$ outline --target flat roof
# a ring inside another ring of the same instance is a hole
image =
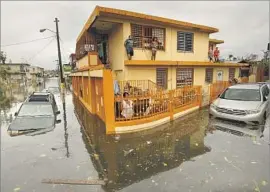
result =
[[[130,11],[123,10],[119,9],[96,6],[94,10],[88,19],[78,37],[77,40],[78,41],[86,30],[89,29],[89,28],[99,15],[102,15],[107,14],[111,16],[109,17],[117,16],[121,16],[129,18],[138,19],[144,19],[150,21],[158,22],[162,24],[168,25],[172,25],[191,29],[198,29],[205,32],[210,33],[214,33],[220,31],[216,28],[192,23],[183,21],[166,18],[139,13]]]

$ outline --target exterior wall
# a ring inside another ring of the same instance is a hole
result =
[[[126,76],[125,80],[150,80],[156,83],[156,67],[147,66],[143,67],[139,66],[130,66],[126,72]],[[209,83],[205,83],[205,71],[207,67],[201,67],[183,66],[179,67],[182,68],[192,68],[194,69],[193,80],[193,85],[200,85],[208,89]],[[175,89],[176,87],[176,66],[164,66],[164,68],[168,68],[168,89]],[[223,70],[223,81],[228,81],[229,79],[229,68],[227,67],[213,67],[213,82],[217,81],[217,72],[221,70],[222,72]],[[235,77],[238,78],[239,74],[239,68],[235,68]]]
[[[166,27],[165,34],[165,51],[158,51],[156,56],[156,60],[170,60],[193,61],[208,61],[207,57],[209,44],[209,34],[205,33],[186,30],[180,28],[176,28]],[[193,32],[194,34],[194,51],[192,52],[185,52],[187,53],[177,51],[177,31],[182,31]],[[144,50],[140,48],[134,48],[134,55],[132,59],[135,60],[150,60],[151,58],[151,51],[149,50]],[[124,41],[131,33],[131,29],[130,22],[126,21],[123,25],[124,34]],[[150,26],[155,26],[163,28],[166,26],[162,26],[152,25],[149,23]],[[135,22],[131,22],[133,23],[145,25],[145,23]],[[125,60],[127,60],[127,57],[125,53]]]
[[[111,31],[109,35],[109,60],[113,70],[123,70],[124,66],[124,59],[125,51],[124,46],[123,29],[123,25],[121,24],[116,24]]]
[[[88,55],[85,55],[84,57],[77,61],[77,68],[81,68],[89,66],[88,62],[90,61],[88,61],[89,59]]]

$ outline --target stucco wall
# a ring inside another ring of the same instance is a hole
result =
[[[125,53],[124,46],[123,29],[123,25],[122,24],[118,24],[114,26],[109,35],[109,60],[113,70],[123,70],[124,68],[124,57]]]
[[[179,28],[175,28],[167,27],[165,31],[165,51],[158,51],[156,56],[156,60],[168,60],[191,61],[206,61],[208,60],[207,56],[208,52],[209,40],[209,34],[205,33],[187,30],[186,30]],[[185,52],[187,53],[177,51],[177,31],[182,31],[193,32],[194,34],[194,51],[192,52]],[[151,58],[151,51],[149,50],[144,50],[140,48],[134,48],[134,55],[132,59],[135,60],[150,60]],[[131,29],[130,22],[125,21],[123,27],[124,32],[123,34],[125,40],[131,33]],[[148,24],[150,25],[164,28],[164,26],[160,26]],[[138,24],[142,24],[144,23],[136,22],[131,22],[134,23]],[[127,59],[127,57],[125,54],[125,59]]]

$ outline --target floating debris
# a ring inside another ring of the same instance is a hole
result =
[[[263,180],[261,183],[262,186],[264,186],[268,184],[267,181]]]
[[[169,166],[167,164],[163,162],[164,167],[165,166]]]
[[[152,144],[152,141],[147,141],[148,146],[149,145]]]
[[[46,154],[41,154],[40,157],[46,157]]]
[[[131,149],[127,151],[123,150],[124,152],[124,156],[126,156],[132,152],[133,151],[135,150],[133,149]]]
[[[20,191],[20,188],[18,187],[13,190],[15,192]]]

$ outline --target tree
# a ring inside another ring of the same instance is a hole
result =
[[[7,58],[5,53],[2,51],[0,53],[0,62],[3,64],[5,64]]]

